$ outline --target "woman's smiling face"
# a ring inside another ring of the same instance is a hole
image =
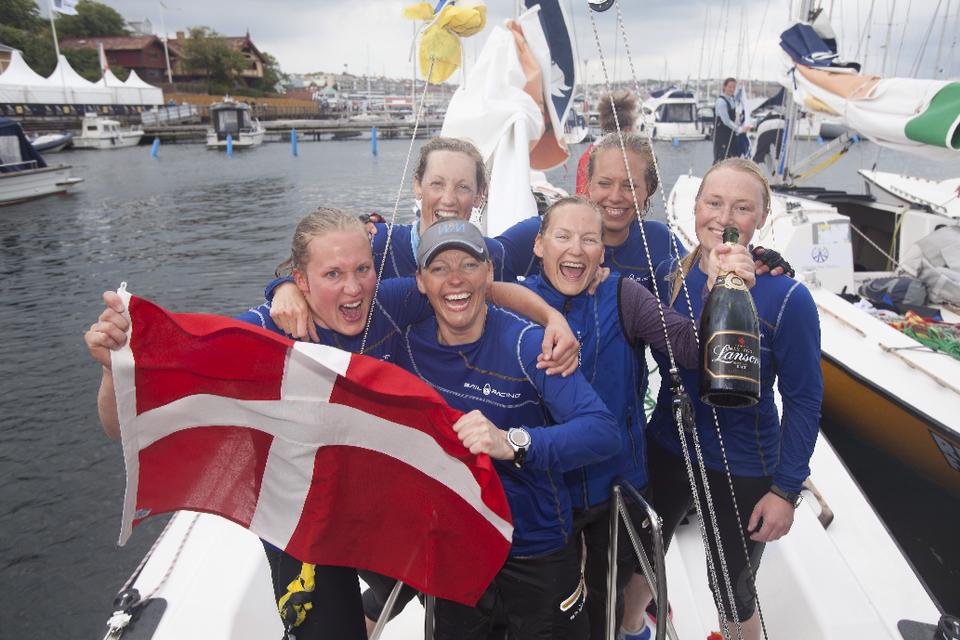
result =
[[[477,168],[475,160],[464,153],[447,150],[435,150],[429,154],[422,179],[414,178],[414,194],[421,202],[421,233],[438,220],[450,218],[470,219],[473,208],[480,205],[482,197],[477,184]]]

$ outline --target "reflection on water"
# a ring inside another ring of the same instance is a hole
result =
[[[96,416],[97,367],[88,357],[80,336],[100,312],[99,293],[127,280],[131,290],[172,310],[234,314],[258,302],[275,266],[285,257],[294,225],[303,214],[321,204],[352,210],[391,213],[406,152],[406,142],[383,140],[374,159],[366,142],[301,143],[299,159],[291,157],[285,144],[266,145],[231,158],[191,145],[161,147],[159,160],[151,159],[147,148],[61,153],[50,160],[70,163],[85,181],[73,195],[0,208],[0,324],[5,330],[0,368],[0,532],[0,573],[4,594],[26,594],[0,600],[0,634],[4,637],[100,637],[114,595],[155,538],[164,521],[156,518],[140,527],[126,548],[116,549],[123,489],[123,467],[119,446],[101,435]],[[701,174],[712,156],[709,142],[679,146],[657,145],[666,186],[691,169]],[[853,168],[872,164],[876,148],[861,144],[842,159],[822,185],[849,186]],[[572,190],[580,146],[567,166],[550,173],[554,183]],[[907,159],[905,171],[936,178],[959,173],[956,167],[927,168]],[[401,219],[410,217],[409,186],[399,207]],[[663,211],[658,197],[654,209]]]

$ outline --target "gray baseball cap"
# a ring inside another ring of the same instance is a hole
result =
[[[442,251],[453,248],[460,249],[468,253],[480,261],[488,261],[489,257],[484,238],[479,229],[468,221],[457,219],[446,219],[434,223],[423,234],[420,240],[417,258],[418,266],[422,268],[427,266]]]

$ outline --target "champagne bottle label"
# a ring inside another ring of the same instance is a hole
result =
[[[704,353],[704,369],[711,376],[715,378],[737,379],[759,384],[760,350],[758,336],[746,332],[725,330],[713,333],[708,339]]]
[[[719,276],[717,280],[716,286],[722,286],[728,289],[733,289],[745,291],[748,291],[746,284],[742,278],[734,273],[726,273],[726,274]]]

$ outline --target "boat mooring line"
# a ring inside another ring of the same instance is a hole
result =
[[[721,567],[731,603],[731,609],[736,627],[737,637],[742,640],[741,622],[736,612],[725,556],[721,542],[698,435],[695,426],[691,433],[704,487],[704,496],[714,530]],[[718,418],[715,408],[710,408],[720,449],[733,508],[738,522],[743,521],[732,482],[732,477]],[[764,640],[769,638],[758,590],[756,588],[756,578],[743,530],[738,528],[741,545],[749,572],[750,582]],[[693,306],[680,260],[679,252],[671,235],[670,244],[671,253],[675,253],[678,263],[679,275],[695,337],[699,346],[698,326],[692,312]],[[615,3],[619,29],[625,44],[625,50],[636,92],[640,95],[639,81],[633,62],[626,29],[619,2]],[[654,152],[652,134],[646,131],[661,196],[666,211],[668,206],[658,160]],[[691,490],[695,496],[697,491],[692,466],[681,425],[677,423],[688,470],[688,479],[691,483]],[[635,203],[636,197],[633,181],[631,176],[615,106],[611,97],[611,105],[614,115],[626,169]],[[717,607],[724,637],[729,635],[723,608]],[[648,262],[651,263],[644,226],[639,224]],[[705,548],[705,553],[712,569],[712,555],[707,550],[705,531],[702,528],[701,533]],[[591,14],[598,50],[601,49],[594,22]],[[655,279],[651,277],[655,293],[658,289]],[[692,246],[693,242],[684,231],[683,235]],[[673,230],[669,216],[667,216],[668,229]],[[606,77],[606,70],[601,52],[601,63]],[[715,584],[719,584],[714,570],[712,573]],[[661,311],[661,320],[666,331],[665,320]],[[681,229],[677,218],[676,229]],[[702,520],[702,514],[698,509],[698,515]],[[610,91],[609,80],[606,87]],[[668,338],[667,343],[669,349],[670,342]],[[699,497],[695,502],[699,505]]]
[[[730,634],[727,623],[720,586],[712,555],[709,551],[710,546],[692,462],[684,433],[684,427],[677,415],[677,425],[680,435],[688,478],[694,498],[700,532],[709,572],[714,584],[718,586],[714,596],[724,638],[729,638]],[[721,539],[712,497],[708,481],[697,431],[694,426],[691,436],[704,485],[704,497],[717,545],[717,549],[724,584],[736,627],[736,635],[739,640],[744,639],[740,622],[735,609],[735,599]],[[622,157],[630,188],[635,211],[639,217],[641,211],[635,188],[635,183],[628,160],[622,131],[596,23],[593,13],[588,10],[604,77],[606,90],[610,95],[610,102]],[[635,85],[639,94],[639,83],[630,52],[626,31],[619,2],[615,2],[618,23],[625,45],[625,49]],[[671,343],[666,333],[666,324],[662,309],[658,307],[672,373],[677,371]],[[666,204],[661,177],[651,135],[647,131],[647,139],[659,184],[661,196]],[[646,233],[643,224],[638,224],[648,264],[652,264]],[[689,305],[690,296],[681,270],[680,275],[683,288]],[[757,603],[764,637],[767,637],[766,628],[757,598]],[[657,280],[651,277],[655,295],[659,298]],[[745,554],[746,546],[743,532],[739,531]],[[691,320],[696,336],[696,325],[691,313]],[[734,495],[734,506],[740,521],[739,513]],[[671,246],[671,253],[680,251],[675,246]],[[714,420],[719,432],[719,425],[714,412]],[[732,482],[729,476],[729,467],[727,466],[728,482]],[[683,394],[682,385],[678,393]],[[726,457],[724,452],[724,460],[726,464]],[[721,451],[723,446],[721,438]],[[749,566],[749,554],[747,556]]]
[[[941,386],[951,390],[960,396],[960,389],[947,382],[935,374],[931,372],[922,365],[911,360],[899,352],[903,348],[892,347],[887,345],[882,342],[878,341],[878,346],[884,351],[898,358],[913,369],[925,374]]]
[[[819,310],[827,314],[857,333],[862,337],[866,338],[867,334],[860,328],[833,311],[818,302],[815,304]]]
[[[359,354],[364,354],[370,325],[375,308],[375,304],[382,278],[382,275],[391,246],[392,233],[395,225],[399,204],[405,185],[406,177],[414,144],[416,140],[426,95],[430,84],[430,79],[436,58],[431,56],[424,88],[415,116],[414,125],[409,145],[393,210],[387,230],[384,253],[378,270],[374,293],[368,313],[361,343]]]

